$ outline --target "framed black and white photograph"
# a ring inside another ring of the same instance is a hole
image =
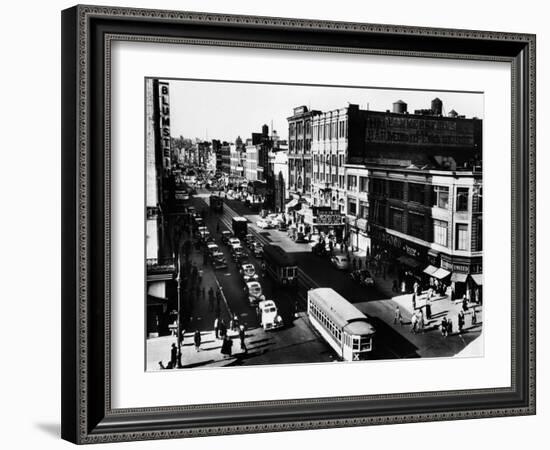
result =
[[[89,6],[77,6],[63,11],[62,182],[63,186],[62,435],[76,444],[535,414],[535,192],[535,35]]]

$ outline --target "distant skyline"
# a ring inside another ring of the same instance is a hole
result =
[[[288,139],[288,126],[287,117],[292,116],[294,108],[302,105],[325,112],[345,107],[349,103],[358,104],[360,108],[378,111],[392,110],[392,103],[400,99],[408,104],[408,112],[413,113],[415,109],[430,109],[432,99],[436,97],[442,99],[444,116],[453,109],[468,118],[475,117],[483,119],[483,103],[484,97],[482,93],[445,92],[428,90],[386,89],[363,87],[358,88],[299,85],[266,84],[249,82],[194,81],[161,79],[170,83],[170,103],[171,133],[173,137],[199,138],[205,140],[219,139],[223,141],[234,142],[238,135],[245,141],[253,132],[261,132],[262,125],[267,124],[271,135],[271,122],[281,139]]]

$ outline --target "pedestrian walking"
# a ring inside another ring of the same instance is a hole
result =
[[[223,340],[221,350],[221,352],[224,356],[226,358],[232,355],[232,345],[233,343],[231,339],[226,335]]]
[[[458,329],[459,333],[462,333],[464,325],[465,320],[464,317],[464,312],[462,311],[460,311],[458,315]]]
[[[240,344],[241,350],[247,353],[247,349],[245,341],[245,328],[243,324],[241,324],[239,328],[239,334]]]
[[[413,310],[416,310],[416,294],[413,292],[411,296],[412,298],[412,306]]]
[[[199,330],[196,330],[194,334],[194,340],[195,348],[197,352],[200,351],[201,339],[201,334]]]
[[[418,281],[415,281],[413,285],[413,290],[418,296],[419,292],[419,285]]]
[[[472,327],[476,325],[477,323],[477,315],[475,307],[472,309],[471,322]]]
[[[231,329],[236,332],[239,330],[239,320],[237,315],[234,315],[233,320],[233,325]]]
[[[447,337],[448,329],[447,318],[445,317],[444,316],[441,322],[440,328],[442,336]]]
[[[422,310],[419,311],[418,326],[418,330],[421,332],[425,331],[424,330],[425,322],[424,315]]]
[[[453,324],[452,319],[448,318],[447,321],[447,335],[451,335],[453,332]]]
[[[219,335],[222,339],[227,336],[227,327],[223,319],[219,321]]]
[[[217,316],[214,322],[214,324],[215,338],[218,339],[219,337],[219,319]]]
[[[404,294],[406,293],[406,283],[404,279],[401,283],[401,293]]]
[[[395,310],[394,323],[395,324],[399,323],[402,327],[403,323],[403,320],[401,312],[399,306],[396,306]]]
[[[468,310],[468,301],[466,296],[464,293],[462,300],[462,311],[464,312]]]
[[[203,302],[206,298],[206,293],[204,285],[201,289],[201,298]]]
[[[171,356],[170,363],[173,369],[174,368],[176,367],[177,359],[177,348],[175,343],[172,343],[171,350]]]
[[[418,322],[418,318],[415,312],[411,317],[411,327],[410,332],[416,334],[417,330]]]

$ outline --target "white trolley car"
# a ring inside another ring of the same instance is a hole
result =
[[[315,328],[337,353],[339,357],[346,361],[357,361],[367,359],[368,354],[373,348],[373,338],[375,334],[375,329],[368,321],[367,317],[353,305],[331,288],[317,288],[308,291],[308,317],[311,323]]]

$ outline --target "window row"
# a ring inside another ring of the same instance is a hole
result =
[[[310,302],[310,313],[316,318],[318,322],[322,324],[325,329],[339,342],[341,341],[341,330],[326,314],[322,309],[318,308],[314,302]]]
[[[347,123],[347,119],[342,121],[319,124],[315,124],[313,127],[313,139],[318,140],[332,139],[341,138],[348,138]]]

